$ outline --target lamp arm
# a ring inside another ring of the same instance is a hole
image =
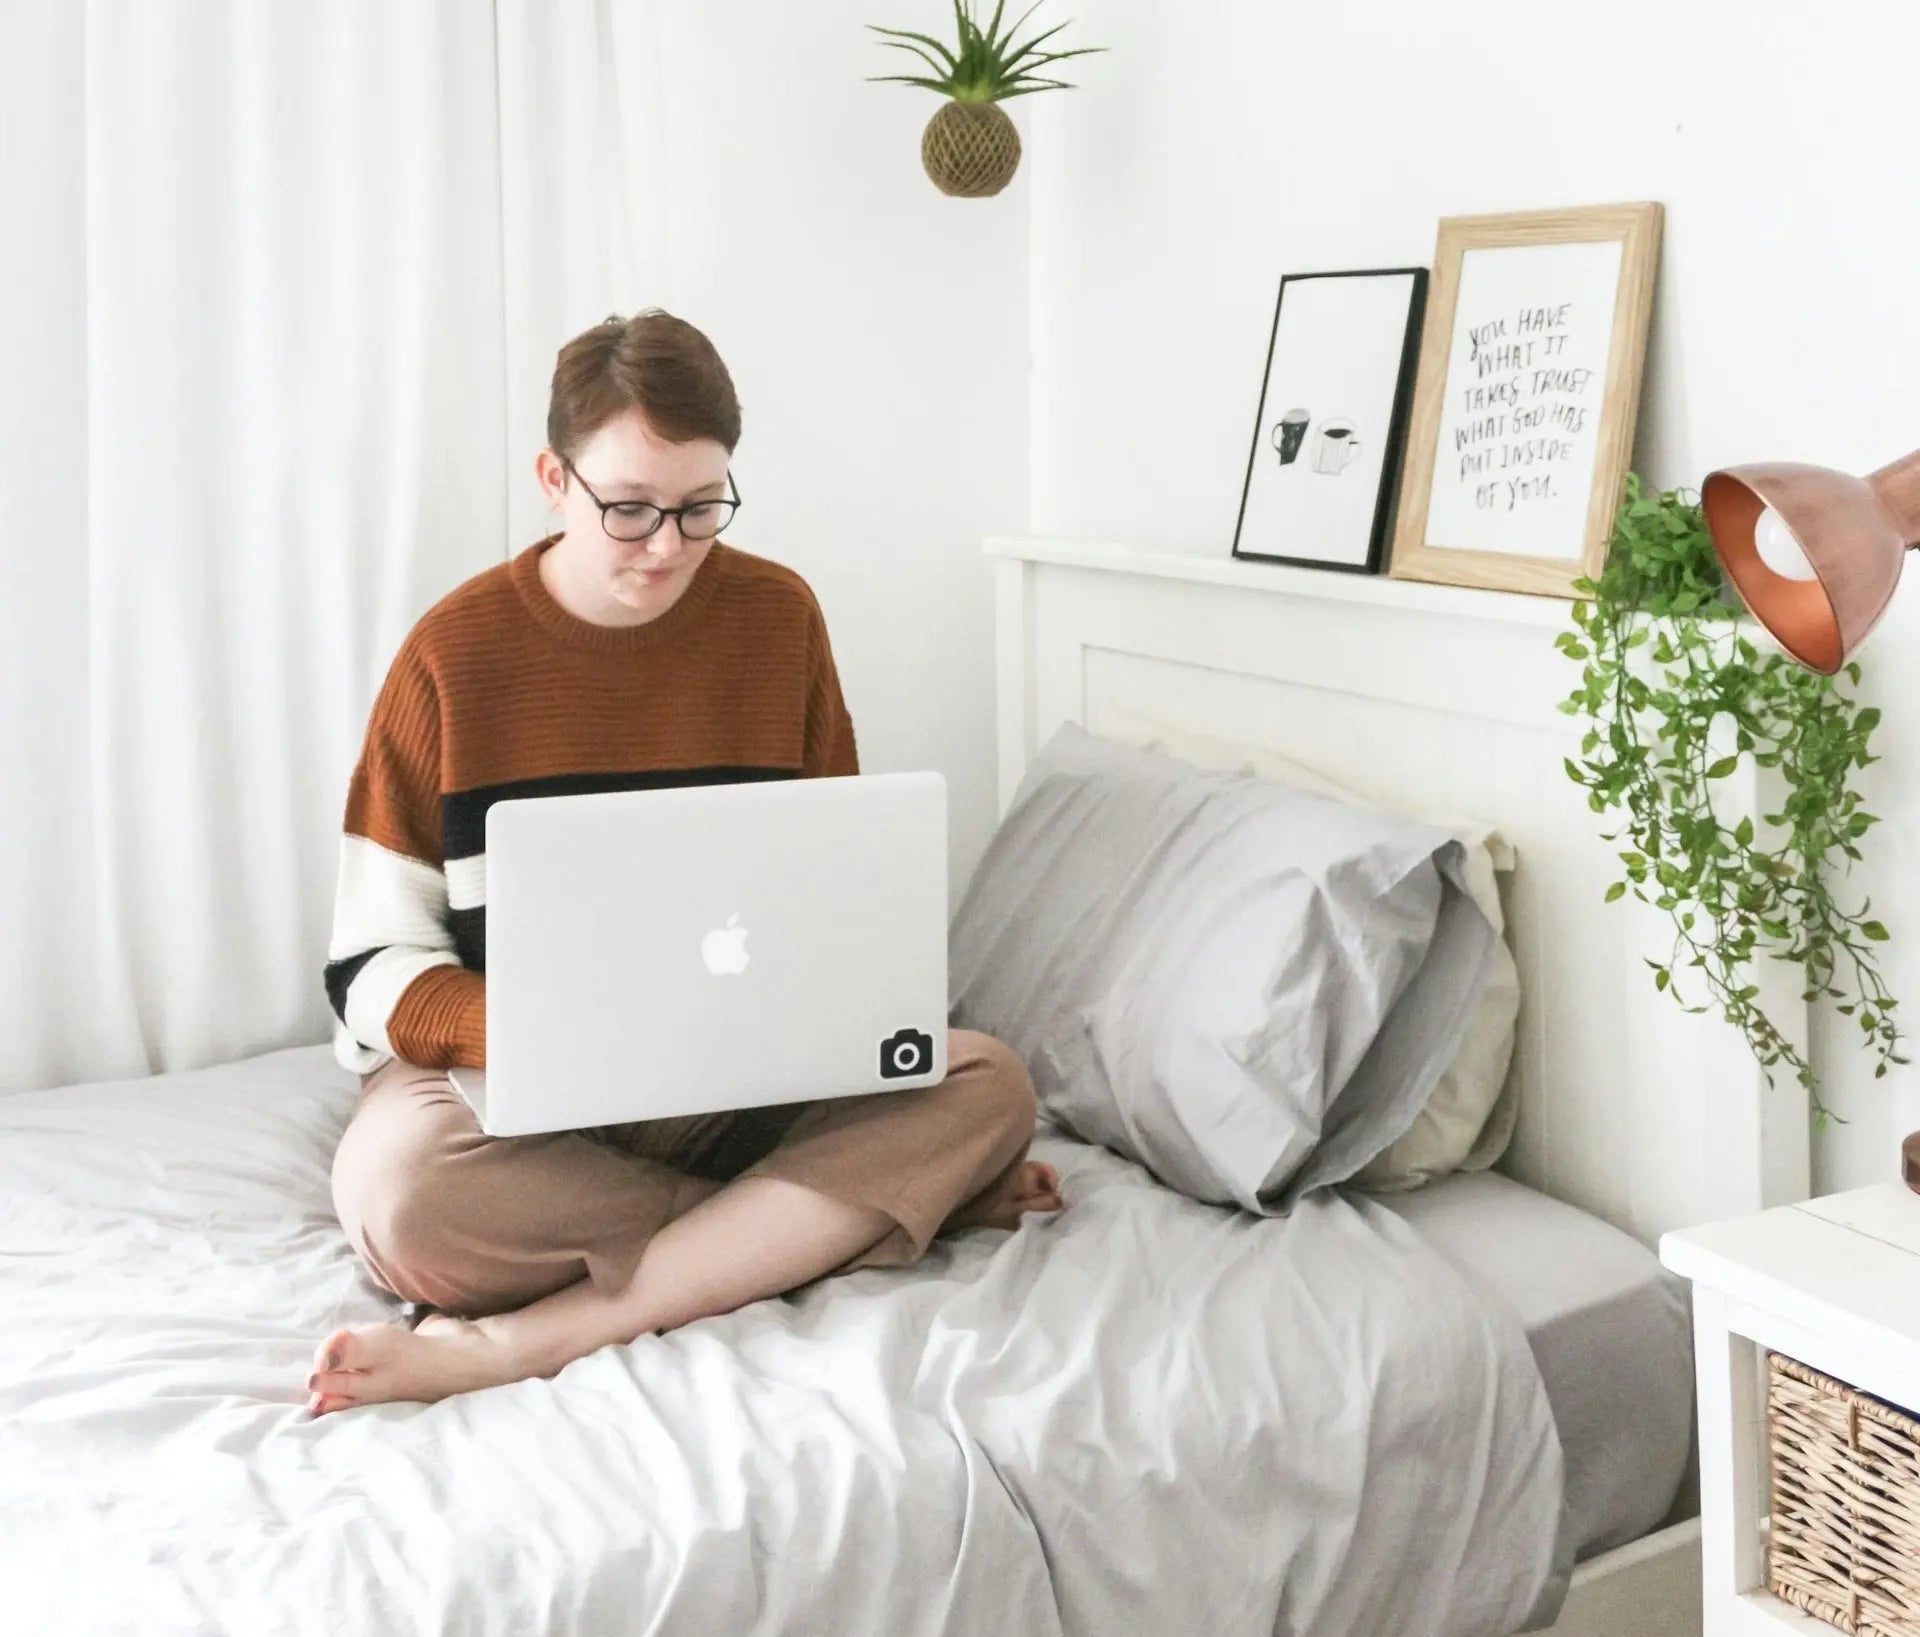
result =
[[[1920,449],[1869,474],[1866,481],[1900,532],[1901,538],[1910,549],[1920,544]]]

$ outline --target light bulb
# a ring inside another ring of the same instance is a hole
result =
[[[1815,580],[1817,576],[1802,547],[1785,521],[1770,505],[1762,510],[1754,526],[1754,542],[1756,553],[1767,568],[1783,578],[1802,582]]]

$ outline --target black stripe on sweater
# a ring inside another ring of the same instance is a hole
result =
[[[484,854],[486,812],[497,801],[547,796],[575,795],[772,781],[797,777],[796,769],[747,766],[719,765],[684,768],[565,774],[503,783],[443,795],[441,802],[444,859],[451,861]]]
[[[462,965],[479,972],[484,972],[486,964],[486,908],[482,905],[463,909],[450,909],[446,917],[454,939],[456,953]]]
[[[370,961],[387,946],[380,946],[341,960],[327,963],[324,972],[325,987],[332,1009],[343,1025],[346,1021],[344,1011],[348,991],[353,981]]]

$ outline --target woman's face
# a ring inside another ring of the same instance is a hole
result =
[[[631,625],[660,617],[680,599],[709,551],[712,540],[685,540],[676,518],[667,517],[650,537],[633,543],[611,538],[593,496],[612,504],[639,502],[672,508],[726,497],[729,450],[711,439],[676,444],[659,438],[637,410],[603,424],[572,456],[572,475],[553,450],[542,450],[535,467],[544,491],[563,519],[563,535],[545,555],[551,570],[591,616],[601,623]],[[606,517],[615,530],[623,529],[622,514],[616,510]]]

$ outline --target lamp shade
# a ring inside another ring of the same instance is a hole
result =
[[[1862,478],[1820,467],[1790,463],[1753,464],[1716,471],[1702,485],[1702,506],[1719,559],[1751,612],[1799,663],[1827,675],[1839,670],[1881,617],[1897,584],[1906,549],[1920,541],[1920,451]]]

